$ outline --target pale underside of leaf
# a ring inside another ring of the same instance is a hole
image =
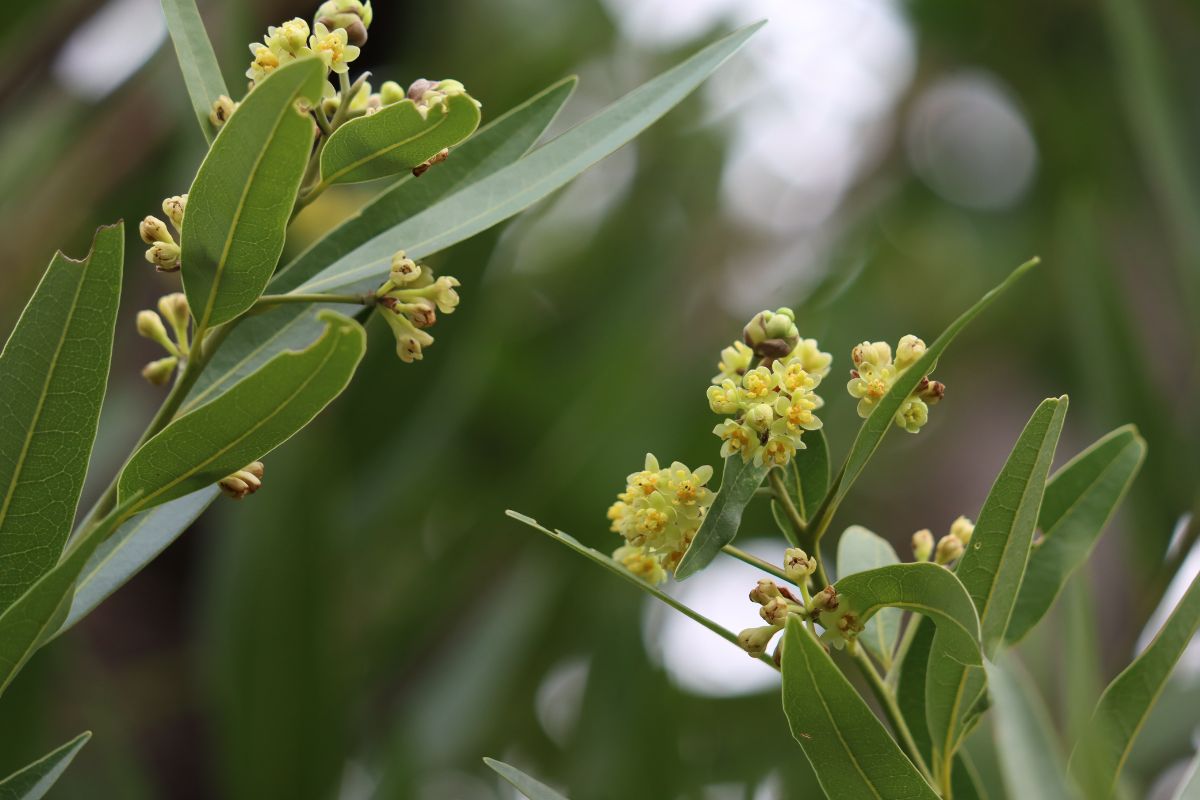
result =
[[[567,800],[566,797],[508,764],[486,757],[482,760],[506,781],[530,800]]]
[[[29,764],[0,781],[0,800],[40,800],[54,785],[78,753],[91,737],[91,732],[84,732],[37,760]]]
[[[839,539],[837,547],[836,574],[839,579],[872,569],[900,563],[900,559],[891,544],[871,531],[860,526],[851,526],[845,530]],[[858,640],[886,669],[891,666],[892,656],[899,634],[903,613],[900,609],[884,608],[875,613],[865,624],[865,629],[858,635]]]

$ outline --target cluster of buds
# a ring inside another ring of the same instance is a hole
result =
[[[242,469],[220,480],[217,484],[223,493],[233,499],[239,500],[258,491],[261,486],[264,473],[264,464],[260,461],[255,461]]]
[[[938,540],[935,547],[933,533],[928,529],[923,529],[913,534],[912,541],[913,556],[916,561],[928,561],[932,559],[937,564],[948,566],[957,561],[963,554],[973,535],[974,523],[966,516],[960,516],[951,524],[949,533]]]
[[[710,410],[727,418],[712,430],[722,441],[721,457],[738,454],[747,462],[751,460],[758,465],[785,466],[803,444],[803,432],[820,429],[822,422],[814,413],[824,402],[814,391],[830,368],[831,356],[820,351],[814,339],[800,339],[792,310],[784,308],[774,312],[762,311],[744,329],[742,342],[736,342],[722,351],[718,374],[707,391]],[[753,366],[755,358],[760,359],[758,366]]]
[[[326,0],[318,9],[314,17],[316,24],[322,25],[330,30],[339,29],[346,31],[350,43],[361,47],[367,40],[367,32],[374,16],[370,1],[364,3],[359,0]]]
[[[766,650],[771,640],[786,624],[788,614],[796,614],[804,618],[807,612],[804,601],[798,597],[786,586],[781,586],[768,579],[761,579],[749,594],[749,599],[760,606],[760,615],[767,624],[763,626],[748,628],[738,634],[738,644],[753,657],[761,656]]]
[[[137,314],[136,325],[139,335],[157,343],[169,354],[148,364],[142,370],[143,377],[153,385],[163,385],[168,382],[182,359],[186,358],[190,350],[189,331],[190,314],[185,294],[173,293],[161,297],[157,304],[158,312],[151,310],[142,310]],[[167,324],[175,336],[167,333]]]
[[[434,338],[425,331],[436,323],[438,313],[451,314],[461,301],[456,289],[460,284],[456,278],[445,276],[435,278],[427,266],[417,264],[401,250],[393,256],[389,279],[375,292],[376,302],[380,307],[382,315],[392,329],[397,341],[397,352],[402,361],[409,363],[423,358],[423,349],[433,344]]]
[[[139,233],[143,241],[151,247],[145,252],[145,259],[161,272],[174,272],[180,270],[180,247],[166,223],[157,217],[150,215],[143,219],[139,226]],[[177,233],[181,233],[187,199],[187,194],[168,198],[162,202],[162,208]]]
[[[814,595],[808,607],[810,617],[817,620],[824,630],[821,639],[839,649],[848,642],[852,642],[863,630],[865,626],[859,615],[848,609],[833,585],[826,587]]]
[[[705,465],[693,471],[680,462],[673,462],[669,468],[661,468],[653,454],[647,454],[643,470],[628,475],[625,489],[610,507],[607,514],[612,530],[624,538],[627,544],[615,552],[613,557],[636,573],[662,581],[666,572],[673,572],[696,534],[715,495],[706,485],[713,475],[712,467]],[[654,560],[660,566],[658,570],[640,561],[636,569],[627,560],[643,557]]]
[[[867,418],[900,376],[906,372],[925,352],[926,346],[922,339],[910,334],[901,338],[897,346],[894,362],[891,347],[885,342],[864,342],[854,347],[851,356],[853,366],[847,388],[850,395],[858,400],[857,413],[862,418]],[[911,392],[895,414],[894,423],[910,433],[917,433],[928,421],[929,406],[936,404],[945,394],[945,385],[924,375],[916,388]]]

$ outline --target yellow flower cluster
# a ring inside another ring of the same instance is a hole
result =
[[[257,83],[277,68],[300,58],[313,55],[313,51],[308,45],[310,34],[308,23],[300,18],[295,18],[276,26],[270,26],[262,43],[255,42],[249,45],[253,59],[245,74],[252,82]]]
[[[852,349],[851,358],[854,366],[847,387],[849,394],[858,400],[857,413],[862,418],[867,418],[900,377],[924,354],[926,347],[924,341],[912,334],[902,337],[898,344],[894,361],[891,347],[885,342],[863,342]],[[893,417],[896,425],[911,433],[917,433],[928,421],[929,406],[937,403],[945,393],[945,385],[925,376],[905,400]]]
[[[673,572],[696,534],[715,495],[706,485],[713,475],[712,467],[705,465],[693,471],[679,462],[673,462],[669,468],[661,468],[653,454],[647,454],[643,470],[628,475],[626,488],[608,510],[611,529],[626,539],[626,544],[613,554],[613,558],[636,574],[653,583],[664,581],[668,571]]]

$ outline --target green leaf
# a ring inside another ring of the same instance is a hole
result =
[[[720,551],[736,537],[744,511],[772,467],[768,464],[756,465],[753,460],[746,462],[736,453],[725,459],[721,485],[692,542],[675,571],[675,578],[682,581],[707,566]]]
[[[55,638],[72,627],[146,566],[191,525],[220,493],[215,487],[208,487],[137,515],[123,524],[93,553],[79,577],[67,618],[54,634]]]
[[[992,713],[1000,767],[1009,796],[1026,800],[1065,800],[1076,796],[1075,788],[1068,783],[1058,740],[1046,711],[1046,702],[1037,695],[1033,679],[1009,656],[1004,656],[995,664],[989,663],[986,667],[989,689],[992,696]]]
[[[56,563],[69,536],[85,476],[107,383],[122,277],[123,253],[123,224],[98,229],[89,256],[77,262],[57,252],[0,355],[0,544],[0,611],[7,607]]]
[[[592,165],[630,141],[691,93],[703,80],[729,58],[764,24],[760,22],[740,29],[711,44],[687,60],[637,88],[592,117],[539,148],[521,160],[401,222],[387,232],[353,250],[296,290],[302,292],[346,290],[365,286],[368,291],[385,278],[393,252],[402,249],[413,259],[423,258],[466,239],[514,215],[556,191]]]
[[[321,155],[320,164],[323,185],[360,182],[391,176],[417,167],[444,149],[455,146],[467,139],[479,125],[481,117],[479,107],[468,94],[457,94],[447,98],[444,105],[438,104],[423,115],[412,100],[405,99],[387,106],[375,113],[354,119],[339,127],[328,140]]]
[[[69,547],[59,562],[35,582],[0,615],[0,694],[6,689],[31,656],[61,624],[74,585],[84,565],[100,543],[110,535],[129,508],[129,503],[121,505]]]
[[[91,737],[91,732],[84,732],[58,748],[0,781],[0,800],[39,800],[50,790],[78,753]]]
[[[117,496],[123,500],[138,492],[142,495],[132,511],[144,510],[202,489],[265,455],[304,427],[347,386],[365,351],[365,331],[355,321],[328,310],[322,313],[326,328],[320,338],[305,350],[283,352],[220,397],[176,419],[136,451],[120,475]]]
[[[564,796],[506,763],[485,756],[484,763],[530,800],[568,800]]]
[[[891,544],[868,529],[855,525],[846,529],[839,540],[837,550],[836,573],[839,579],[881,567],[899,564],[900,560]],[[903,613],[899,608],[882,608],[866,621],[864,630],[858,635],[858,640],[886,669],[890,668],[900,629]]]
[[[800,504],[796,506],[806,521],[815,513],[827,492],[831,477],[831,463],[827,440],[823,428],[815,431],[806,431],[803,436],[804,449],[798,450],[792,461],[795,477],[799,487],[798,499]]]
[[[1200,753],[1198,753],[1190,763],[1176,792],[1173,796],[1173,800],[1200,800]]]
[[[1043,400],[1030,419],[986,498],[972,537],[955,573],[970,595],[979,614],[984,655],[991,657],[1002,640],[1013,608],[1028,555],[1046,481],[1067,408],[1066,398]],[[949,768],[953,753],[974,722],[980,699],[986,700],[986,677],[982,668],[967,664],[952,653],[943,628],[935,631],[927,673],[926,714],[933,744],[936,775]]]
[[[896,689],[897,703],[921,755],[928,763],[931,759],[932,746],[926,712],[926,689],[929,657],[936,625],[931,619],[924,617],[909,619],[909,625],[917,625],[903,661],[899,666],[900,671]]]
[[[839,505],[857,479],[893,424],[893,418],[905,400],[924,377],[932,372],[937,361],[949,345],[967,325],[1030,269],[1040,262],[1035,258],[1018,267],[1000,284],[988,292],[970,308],[951,323],[916,362],[897,378],[891,389],[879,402],[860,428],[845,462],[834,482],[834,493],[829,513]]]
[[[1076,744],[1070,759],[1069,770],[1090,800],[1107,798],[1113,795],[1120,772],[1139,733],[1176,663],[1200,627],[1200,575],[1197,575],[1178,604],[1151,643],[1134,662],[1116,677],[1103,693],[1083,737]]]
[[[1125,426],[1106,435],[1078,455],[1055,474],[1047,484],[1038,523],[1044,535],[1041,541],[1033,545],[1015,608],[1006,632],[1008,644],[1019,642],[1047,612],[1073,572],[1087,560],[1100,534],[1132,483],[1144,459],[1147,446],[1134,427]]]
[[[190,189],[181,240],[182,280],[199,331],[230,320],[250,308],[266,286],[279,259],[296,195],[308,162],[313,140],[313,120],[297,105],[300,100],[314,105],[319,101],[325,73],[321,60],[307,57],[278,68],[252,90],[222,128],[200,168]]]
[[[803,749],[827,797],[850,800],[861,798],[937,798],[935,793],[831,659],[798,618],[790,615],[786,630],[782,663],[783,705],[793,736]]]
[[[947,656],[962,664],[981,664],[979,623],[971,598],[956,577],[942,566],[926,562],[887,565],[842,577],[834,584],[839,596],[839,604],[834,615],[853,614],[861,621],[870,620],[876,613],[892,608],[903,608],[931,618],[937,627],[936,641],[941,641]]]
[[[215,101],[222,95],[229,95],[211,43],[205,31],[203,23],[194,0],[161,0],[168,30],[175,48],[177,58],[194,111],[206,140],[211,144],[215,134],[208,115]]]
[[[397,219],[407,219],[443,197],[472,184],[522,157],[545,131],[572,92],[577,80],[573,77],[559,81],[487,125],[455,151],[454,157],[418,179],[404,177],[282,269],[269,284],[275,293],[291,291],[325,267],[396,224]],[[265,312],[240,318],[199,378],[185,408],[191,408],[214,397],[262,365],[281,349],[301,347],[312,340],[321,328],[317,308],[285,303]]]

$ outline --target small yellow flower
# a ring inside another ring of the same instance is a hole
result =
[[[879,365],[864,360],[847,385],[847,390],[851,396],[859,400],[856,413],[862,418],[869,417],[875,406],[889,391],[897,376],[895,368],[890,363]]]
[[[789,393],[811,390],[817,386],[819,378],[813,376],[804,368],[802,360],[797,358],[790,358],[785,361],[780,359],[773,363],[772,370],[781,389]]]
[[[816,396],[810,393],[795,393],[790,401],[786,398],[782,397],[777,400],[775,406],[775,411],[784,422],[788,433],[799,437],[804,431],[816,430],[822,427],[822,422],[813,412],[817,407]]]
[[[809,338],[810,339],[801,339],[788,358],[788,361],[798,359],[803,369],[817,380],[824,377],[830,372],[832,360],[832,354],[820,351],[817,340]]]
[[[895,363],[898,370],[905,370],[919,359],[925,352],[926,346],[923,340],[911,333],[902,337],[897,346]]]
[[[720,384],[708,387],[707,396],[711,410],[718,414],[733,414],[738,411],[741,400],[741,390],[732,379],[726,378]]]
[[[721,359],[718,364],[719,374],[712,379],[712,383],[716,384],[728,379],[740,380],[741,376],[748,370],[753,357],[753,352],[746,344],[740,341],[736,341],[721,351]]]
[[[280,66],[280,59],[278,54],[267,45],[259,43],[254,43],[249,46],[254,59],[245,74],[252,81],[256,83],[261,81],[271,72]]]
[[[312,54],[306,45],[310,35],[310,30],[306,20],[299,18],[294,18],[283,23],[279,26],[269,26],[265,42],[268,46],[278,51],[284,51],[295,57]]]
[[[928,407],[924,401],[915,397],[908,397],[901,406],[895,416],[895,424],[910,433],[917,433],[928,422]]]
[[[660,559],[651,553],[644,547],[625,545],[614,551],[612,558],[635,575],[653,585],[661,584],[665,581],[667,576]]]
[[[319,22],[314,25],[313,34],[309,40],[309,48],[335,73],[345,73],[348,69],[348,64],[358,58],[361,49],[354,45],[348,44],[348,36],[346,30],[342,28],[337,28],[331,31],[323,24]]]
[[[763,403],[774,399],[775,385],[775,376],[771,370],[760,366],[743,375],[742,382],[745,400],[752,403]]]
[[[754,455],[760,445],[758,437],[749,427],[730,419],[717,425],[712,431],[724,442],[720,452],[722,458],[727,458],[735,453],[741,455],[744,461],[749,461]]]
[[[755,463],[760,466],[764,464],[781,467],[786,465],[794,457],[797,448],[791,437],[771,435],[765,445],[758,450],[755,456]]]

